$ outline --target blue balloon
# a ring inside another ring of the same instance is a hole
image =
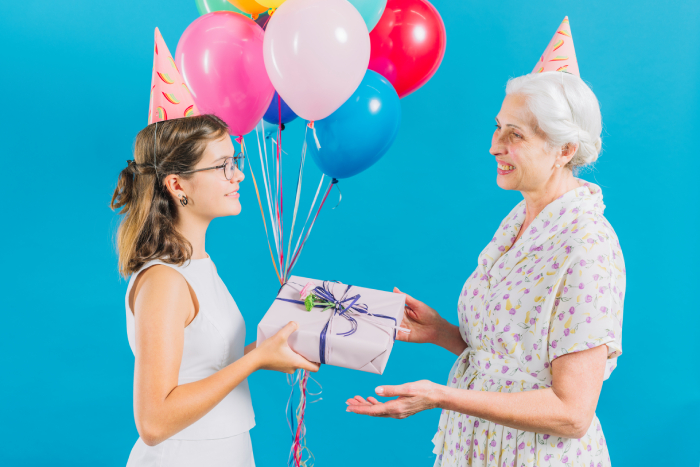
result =
[[[276,138],[278,130],[278,125],[265,122],[261,119],[253,130],[246,136],[250,135],[252,138],[256,138],[256,129],[257,131],[258,137],[264,137],[268,139],[271,137]]]
[[[321,171],[331,177],[339,179],[353,176],[367,169],[375,163],[385,154],[396,138],[400,124],[401,112],[399,97],[391,83],[378,73],[368,70],[357,90],[341,107],[328,117],[314,122],[316,132],[321,148],[317,148],[312,131],[307,131],[306,141],[308,151]]]
[[[281,101],[281,123],[285,124],[290,122],[297,118],[297,116],[280,96],[276,91],[271,103],[263,117],[264,121],[274,124],[280,124],[280,107],[277,101]]]

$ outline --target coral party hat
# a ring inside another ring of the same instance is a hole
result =
[[[550,71],[561,71],[580,76],[568,16],[564,19],[548,45],[534,69],[531,73],[538,73]]]
[[[149,111],[148,124],[161,121],[200,115],[189,90],[183,80],[159,30],[155,28],[155,45]]]

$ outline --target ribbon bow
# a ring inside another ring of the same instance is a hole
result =
[[[393,339],[396,340],[397,328],[399,328],[396,318],[384,315],[370,313],[367,305],[359,302],[362,295],[358,294],[351,297],[347,297],[349,291],[353,285],[347,285],[345,291],[338,300],[334,294],[329,281],[324,281],[322,286],[318,286],[313,289],[312,293],[323,301],[317,302],[312,306],[326,310],[331,309],[333,310],[320,335],[319,351],[320,363],[326,364],[326,344],[328,331],[333,319],[337,315],[342,317],[351,323],[352,330],[342,333],[338,333],[335,335],[348,336],[353,334],[357,331],[358,325],[357,318],[366,316],[387,319],[393,321],[395,325],[389,326],[394,330]],[[276,299],[287,302],[305,305],[305,301],[277,297]],[[378,323],[373,323],[378,326],[385,326]],[[358,314],[352,317],[352,313]],[[281,290],[287,282],[279,289]]]

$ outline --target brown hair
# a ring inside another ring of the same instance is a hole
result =
[[[125,277],[137,272],[147,262],[156,259],[173,264],[181,265],[192,257],[192,247],[188,240],[176,230],[177,212],[176,201],[167,190],[163,181],[167,175],[192,170],[201,159],[208,142],[218,139],[228,134],[228,126],[214,115],[203,115],[176,119],[151,124],[139,132],[135,140],[133,160],[121,171],[111,203],[112,210],[118,209],[123,216],[117,232],[116,244],[119,257],[119,271]],[[181,177],[189,178],[192,174]]]

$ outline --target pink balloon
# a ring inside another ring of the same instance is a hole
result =
[[[275,91],[265,69],[262,50],[264,30],[252,20],[242,15],[227,11],[218,11],[201,16],[190,24],[182,35],[178,44],[175,57],[177,66],[194,99],[195,103],[202,114],[215,114],[229,125],[231,135],[245,135],[255,128],[269,106]]]
[[[357,9],[346,0],[288,0],[277,9],[267,25],[263,48],[265,65],[271,81],[283,99],[298,116],[311,121],[323,119],[339,108],[358,88],[367,70],[371,48],[366,24]]]

